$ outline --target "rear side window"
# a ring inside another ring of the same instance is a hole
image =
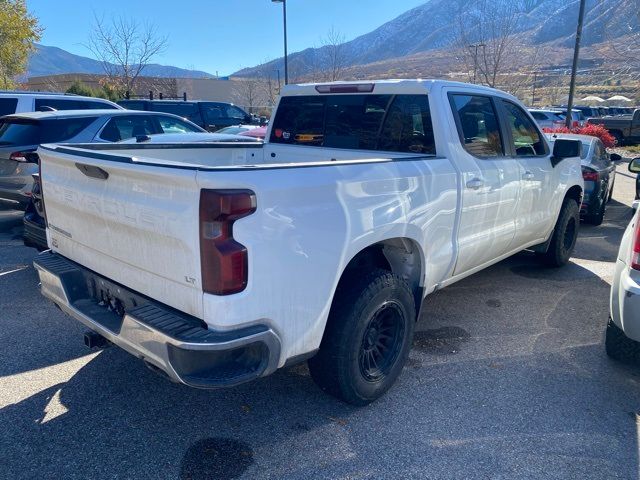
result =
[[[73,110],[96,109],[115,109],[117,108],[108,103],[104,102],[88,100],[60,98],[35,98],[35,110],[39,111],[51,109],[58,110]]]
[[[23,145],[23,146],[66,141],[74,137],[96,120],[96,117],[81,117],[83,118],[61,119],[57,119],[38,121],[26,121],[19,119],[13,119],[10,121],[0,122],[0,146]]]
[[[194,123],[201,124],[202,122],[199,110],[198,105],[194,103],[176,102],[150,102],[147,109],[158,112],[170,113],[188,119]]]
[[[540,112],[530,112],[532,116],[535,120],[547,120],[547,116],[544,114]]]
[[[17,105],[18,100],[15,98],[0,98],[0,116],[2,116],[15,113]]]
[[[100,138],[107,141],[114,142],[134,137],[148,135],[156,133],[152,118],[146,115],[133,115],[129,116],[117,116],[108,121],[100,134]]]
[[[326,97],[318,96],[306,96],[284,97],[280,102],[272,128],[270,142],[275,143],[347,149],[374,150],[434,154],[435,148],[428,99],[427,95],[334,95]]]
[[[482,158],[500,156],[504,155],[503,145],[496,113],[492,100],[488,97],[459,94],[449,96],[452,108],[457,120],[460,139],[464,147],[470,154]]]
[[[146,110],[145,107],[145,103],[140,101],[136,101],[126,100],[122,101],[118,102],[118,104],[126,109],[131,110],[142,110],[142,111]]]
[[[529,156],[546,155],[546,147],[541,135],[535,125],[520,107],[508,101],[502,101],[506,112],[507,128],[511,130],[512,144],[516,156]]]

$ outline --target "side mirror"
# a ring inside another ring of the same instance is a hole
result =
[[[622,160],[622,156],[618,154],[614,153],[611,153],[610,156],[610,160],[613,162],[618,162]]]
[[[551,162],[554,167],[564,159],[574,157],[580,157],[582,152],[582,142],[577,140],[556,139],[554,143],[553,154],[552,152]]]
[[[635,157],[637,158],[632,159],[628,166],[629,171],[633,173],[640,173],[640,157]]]

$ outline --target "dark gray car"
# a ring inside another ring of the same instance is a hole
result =
[[[24,209],[29,202],[33,182],[32,175],[37,172],[38,167],[30,153],[34,152],[41,143],[80,143],[115,142],[133,137],[167,133],[205,132],[201,128],[189,121],[174,115],[162,113],[119,110],[70,110],[68,111],[34,112],[10,115],[0,118],[0,202],[9,203],[18,208]]]

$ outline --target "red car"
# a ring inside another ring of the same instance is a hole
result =
[[[263,126],[255,128],[238,133],[238,135],[246,136],[256,138],[260,138],[258,139],[264,140],[267,130],[267,126]]]

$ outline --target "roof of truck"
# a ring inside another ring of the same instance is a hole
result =
[[[433,88],[452,87],[464,88],[466,90],[482,91],[494,93],[498,92],[509,97],[516,98],[505,92],[489,87],[468,83],[445,80],[433,79],[390,79],[388,80],[377,80],[343,81],[297,84],[290,84],[283,87],[282,92],[282,96],[303,95],[323,95],[316,90],[316,86],[351,86],[364,85],[368,86],[373,85],[373,89],[369,91],[351,92],[329,92],[332,93],[398,93],[405,89],[407,93],[425,93],[426,88],[428,94]]]

